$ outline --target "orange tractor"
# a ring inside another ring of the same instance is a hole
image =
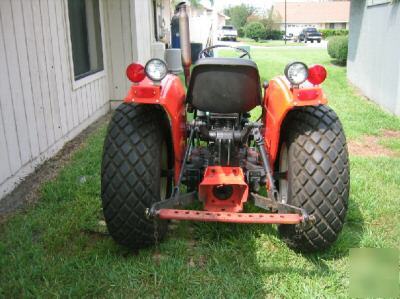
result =
[[[285,76],[276,77],[261,85],[257,65],[250,58],[250,54],[242,48],[234,48],[240,54],[238,58],[214,58],[212,54],[222,45],[204,49],[192,69],[187,15],[183,4],[179,14],[182,62],[188,87],[187,93],[179,77],[169,71],[173,62],[153,58],[144,66],[135,63],[128,66],[127,75],[132,85],[123,103],[116,110],[110,123],[104,145],[101,190],[103,210],[109,232],[117,243],[136,249],[154,244],[166,235],[169,219],[210,222],[277,224],[280,235],[290,247],[302,251],[313,251],[325,249],[335,241],[343,226],[348,204],[349,188],[349,163],[345,136],[340,122],[334,111],[327,106],[327,99],[320,85],[327,76],[325,68],[319,65],[308,67],[302,62],[289,63],[284,70]],[[263,109],[259,121],[251,121],[249,112],[259,106]],[[245,213],[244,208],[249,202],[262,209],[260,213]],[[190,210],[194,202],[200,202],[202,209]],[[258,193],[265,188],[264,196]],[[189,122],[188,111],[193,116]]]

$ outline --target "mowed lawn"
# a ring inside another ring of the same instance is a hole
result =
[[[158,249],[152,248],[135,253],[116,245],[99,223],[102,219],[100,199],[100,168],[103,140],[107,128],[101,126],[74,156],[72,162],[65,167],[54,181],[46,183],[42,188],[40,201],[26,211],[18,213],[0,226],[0,297],[123,297],[136,298],[140,297],[249,298],[348,297],[349,277],[349,249],[360,247],[399,247],[400,231],[400,142],[395,139],[381,139],[380,144],[389,148],[394,155],[376,157],[351,155],[351,190],[349,211],[344,229],[335,245],[325,252],[305,256],[291,250],[279,239],[275,226],[190,223],[182,222],[172,225],[166,240],[160,244]],[[330,100],[330,104],[337,112],[343,123],[349,142],[362,141],[366,135],[380,136],[384,130],[400,131],[400,119],[385,113],[375,105],[358,96],[354,89],[347,84],[345,68],[332,65],[325,50],[300,48],[296,49],[259,49],[251,51],[264,80],[282,73],[286,62],[301,60],[308,64],[321,63],[328,67],[329,77],[324,85]]]

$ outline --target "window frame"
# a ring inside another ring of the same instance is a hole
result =
[[[72,43],[69,17],[68,0],[63,1],[65,15],[66,37],[68,50],[69,64],[70,71],[72,84],[72,89],[76,90],[92,82],[100,79],[106,76],[107,72],[106,58],[105,35],[104,20],[103,1],[99,0],[99,6],[101,38],[102,54],[103,65],[103,69],[87,75],[83,77],[76,79],[75,78],[74,63],[73,58]]]

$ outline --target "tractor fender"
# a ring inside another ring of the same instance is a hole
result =
[[[133,84],[124,100],[125,103],[135,103],[140,104],[153,105],[157,108],[161,107],[165,113],[169,122],[169,128],[172,147],[172,151],[174,162],[174,177],[176,182],[178,179],[180,170],[186,146],[186,127],[185,90],[181,81],[176,75],[169,74],[158,84],[156,84],[148,78],[137,84]]]
[[[321,87],[305,83],[303,87],[299,88],[292,88],[287,79],[283,76],[279,76],[269,81],[269,85],[265,90],[263,106],[263,116],[262,116],[265,127],[264,135],[266,148],[269,153],[270,161],[271,165],[274,165],[278,152],[280,140],[281,128],[289,112],[297,107],[322,105],[327,103],[327,99]]]

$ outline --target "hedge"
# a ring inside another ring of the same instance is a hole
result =
[[[246,38],[247,37],[253,39],[256,41],[257,41],[264,38],[266,34],[266,30],[264,26],[261,22],[251,22],[247,24],[246,24],[244,28]]]
[[[345,29],[322,29],[318,31],[320,31],[323,37],[323,38],[327,38],[333,36],[347,36],[349,34],[349,30]]]
[[[283,35],[284,35],[284,31],[276,30],[267,30],[266,32],[265,39],[268,40],[281,40]]]
[[[347,60],[348,48],[348,37],[346,36],[334,36],[329,39],[328,46],[327,50],[329,55],[338,62],[342,64],[345,64]]]

